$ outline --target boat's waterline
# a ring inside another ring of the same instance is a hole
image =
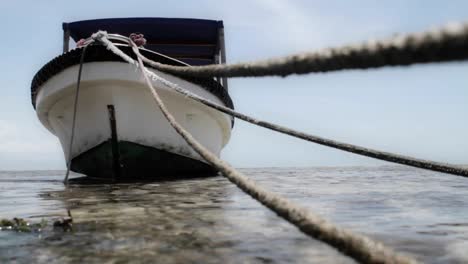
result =
[[[43,125],[59,138],[66,158],[75,158],[106,143],[111,136],[111,132],[107,105],[114,105],[118,140],[125,143],[132,143],[139,146],[153,148],[158,151],[201,161],[202,160],[173,129],[159,110],[142,78],[141,73],[135,66],[120,62],[91,62],[84,64],[77,113],[75,135],[72,150],[69,154],[69,146],[71,134],[78,65],[73,66],[66,69],[51,78],[41,86],[36,98],[36,112]],[[167,106],[178,122],[209,150],[218,155],[229,140],[231,131],[231,117],[184,97],[169,89],[157,80],[153,83]],[[166,79],[177,84],[191,92],[219,104],[224,104],[219,98],[197,85],[173,76],[152,70],[157,74]]]

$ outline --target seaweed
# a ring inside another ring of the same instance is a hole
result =
[[[16,218],[16,217],[12,219],[0,219],[0,230],[10,230],[20,232],[40,232],[46,225],[47,227],[47,221],[43,219],[40,222],[36,223],[30,223],[27,221],[21,218]]]
[[[0,231],[5,231],[28,232],[40,232],[49,225],[49,222],[43,218],[40,222],[35,223],[31,223],[22,218],[16,218],[10,219],[0,219]],[[72,231],[72,225],[73,219],[70,217],[65,217],[54,221],[52,225],[54,229],[61,228],[65,231]]]

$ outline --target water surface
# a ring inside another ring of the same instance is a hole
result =
[[[73,217],[73,231],[67,232],[50,225],[40,232],[22,233],[11,231],[0,231],[0,262],[36,263],[93,262],[106,263],[143,262],[178,263],[354,263],[351,259],[344,257],[328,246],[307,237],[245,194],[223,177],[147,183],[117,184],[73,184],[66,188],[61,183],[64,171],[29,171],[25,172],[0,172],[0,218],[22,217],[32,222],[50,221],[67,216],[68,209]],[[241,170],[264,186],[306,207],[338,224],[376,239],[397,250],[428,263],[468,263],[468,179],[460,177],[397,166],[393,167],[273,168],[245,169]]]

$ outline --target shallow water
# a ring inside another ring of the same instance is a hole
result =
[[[0,262],[37,263],[89,262],[110,263],[137,262],[187,263],[354,263],[349,258],[344,257],[328,246],[309,238],[246,195],[222,177],[150,183],[71,185],[66,189],[61,182],[64,172],[50,171],[30,171],[26,172],[0,172],[0,218],[22,217],[32,222],[55,219],[66,216],[69,209],[73,217],[73,230],[68,232],[49,226],[40,232],[22,233],[11,231],[0,231]],[[263,186],[283,195],[342,226],[365,234],[380,241],[393,248],[428,263],[468,263],[468,179],[460,177],[401,167],[337,167],[333,168],[267,168],[242,170]]]

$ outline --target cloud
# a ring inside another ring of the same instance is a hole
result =
[[[309,9],[307,12],[296,2],[284,0],[256,0],[253,2],[261,10],[257,10],[257,12],[270,15],[258,17],[267,22],[261,23],[269,25],[269,29],[268,32],[271,32],[271,43],[275,43],[275,46],[279,45],[289,47],[290,49],[297,50],[309,49],[319,43],[323,43],[324,41],[325,32],[321,28],[324,19],[318,14]],[[258,32],[266,30],[264,29]]]
[[[254,0],[262,7],[267,11],[271,12],[273,16],[270,16],[270,22],[273,22],[281,28],[286,28],[285,32],[289,40],[293,43],[297,43],[298,40],[308,42],[310,38],[305,37],[311,33],[311,22],[313,16],[308,9],[308,13],[306,13],[302,10],[294,3],[290,1],[280,0]]]
[[[304,51],[310,51],[328,47],[364,41],[375,36],[382,37],[392,35],[393,31],[392,20],[385,17],[377,23],[368,23],[366,17],[370,14],[376,15],[367,9],[362,10],[352,5],[341,2],[328,5],[312,1],[264,0],[251,0],[247,9],[243,2],[230,1],[226,3],[216,11],[226,24],[227,36],[228,56],[232,55],[241,60],[250,60],[281,56]],[[339,10],[350,9],[349,13],[344,14]],[[246,45],[234,45],[230,43],[241,43]]]

